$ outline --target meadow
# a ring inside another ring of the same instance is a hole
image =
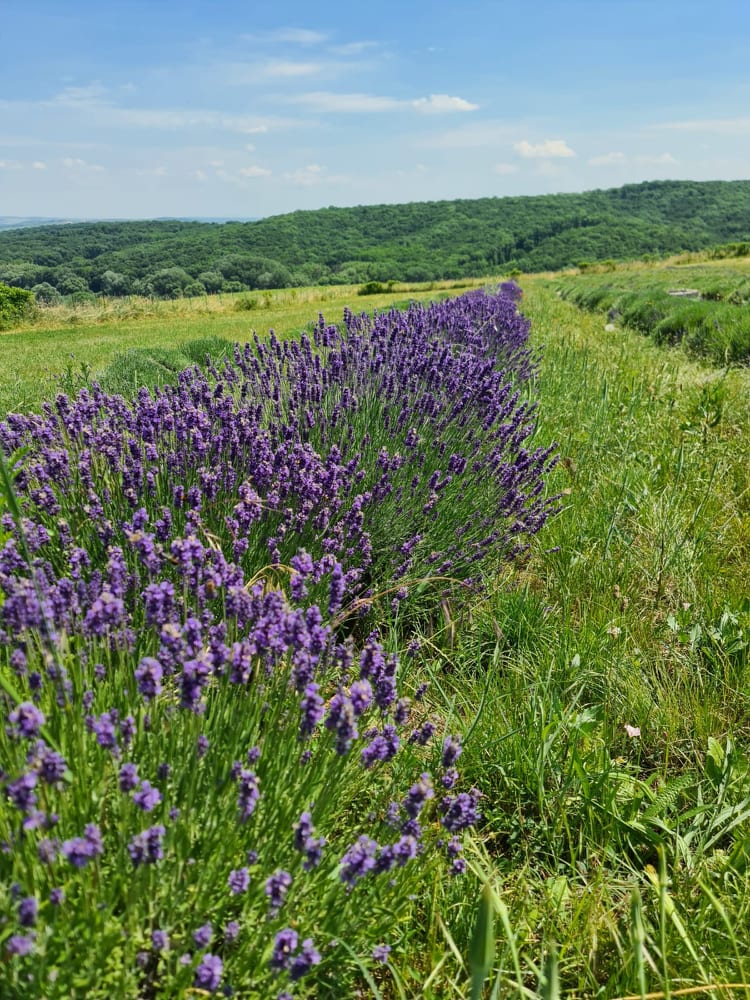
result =
[[[151,315],[92,318],[3,334],[2,410],[35,408],[57,388],[84,389],[83,400],[0,430],[8,456],[1,564],[5,732],[0,738],[6,795],[0,814],[1,995],[11,997],[163,997],[208,995],[326,997],[750,997],[750,764],[745,750],[750,732],[750,377],[746,367],[717,367],[573,305],[542,277],[520,279],[530,342],[510,288],[501,307],[442,303],[434,319],[457,359],[417,365],[433,328],[415,307],[375,329],[350,316],[345,346],[315,315],[341,325],[341,312],[436,296],[436,290],[357,298],[353,290],[262,294],[251,309],[236,310],[234,300],[158,304]],[[262,336],[239,360],[241,380],[221,380],[221,366],[182,379],[160,405],[141,393],[135,417],[121,404],[99,410],[87,387],[120,351],[204,339],[251,340],[252,328]],[[264,441],[264,461],[244,483],[212,479],[239,442]],[[258,406],[236,421],[230,404],[245,379]],[[310,484],[324,482],[336,500],[324,504]],[[29,564],[40,570],[38,582],[19,585]],[[315,353],[327,360],[330,379],[317,375]],[[213,426],[232,430],[215,445]]]
[[[750,320],[747,307],[750,302],[750,261],[744,258],[732,261],[703,259],[699,255],[686,255],[686,259],[647,268],[629,265],[595,265],[584,274],[564,276],[555,280],[555,287],[561,296],[582,308],[605,314],[608,318],[653,337],[657,343],[668,345],[682,344],[692,355],[706,357],[717,365],[750,362]],[[696,262],[689,262],[691,256],[699,258]]]

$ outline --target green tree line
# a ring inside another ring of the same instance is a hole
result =
[[[301,211],[244,223],[206,223],[171,220],[83,223],[0,231],[0,283],[34,291],[38,301],[51,302],[60,297],[143,295],[170,298],[226,291],[376,281],[424,281],[465,277],[514,270],[537,271],[561,269],[588,260],[624,259],[689,250],[750,238],[750,181],[712,182],[662,181],[582,193],[366,206]]]

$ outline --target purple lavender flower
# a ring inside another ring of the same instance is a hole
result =
[[[228,878],[228,885],[232,894],[240,894],[246,891],[250,882],[249,872],[247,866],[240,869],[231,871]]]
[[[144,779],[139,790],[133,794],[133,801],[138,807],[147,812],[151,811],[163,800],[160,792],[157,788],[153,787],[149,781]]]
[[[19,905],[18,915],[20,926],[28,928],[33,927],[36,923],[38,912],[38,900],[34,896],[23,898]]]
[[[276,934],[270,964],[271,969],[277,973],[289,968],[292,954],[296,951],[298,943],[298,937],[297,932],[290,928],[286,928]]]
[[[96,824],[88,824],[85,829],[84,837],[72,838],[63,842],[61,852],[71,864],[79,868],[85,867],[89,862],[103,853],[103,844],[100,830]]]
[[[460,793],[455,796],[445,796],[440,805],[440,809],[443,814],[442,823],[447,830],[454,833],[476,824],[480,817],[477,808],[477,795],[474,791],[470,793]]]
[[[391,760],[399,750],[400,740],[393,725],[387,724],[380,733],[376,733],[369,744],[361,752],[362,763],[365,768],[369,768],[377,761],[385,762]]]
[[[46,784],[53,785],[57,785],[62,782],[67,768],[67,764],[64,758],[56,751],[50,749],[42,744],[38,749],[39,751],[36,763],[39,775]]]
[[[139,782],[139,778],[136,765],[132,763],[126,763],[120,768],[119,775],[119,786],[122,791],[127,793],[138,787]]]
[[[195,972],[194,983],[195,987],[213,992],[217,990],[220,984],[223,971],[223,963],[220,957],[207,953],[203,957]]]
[[[373,960],[382,964],[387,964],[389,960],[389,956],[392,948],[386,944],[382,944],[375,947],[372,952],[372,956]]]
[[[10,782],[6,785],[6,790],[14,806],[22,812],[29,813],[34,807],[38,800],[35,790],[38,782],[38,774],[34,771],[30,771],[22,775],[14,781]]]
[[[128,852],[135,867],[141,864],[153,864],[164,858],[163,845],[163,838],[166,831],[163,825],[157,824],[134,836],[128,844]]]
[[[160,929],[152,931],[151,940],[152,946],[154,950],[160,952],[169,950],[169,938],[167,932]]]
[[[137,682],[139,692],[148,702],[162,692],[162,681],[163,671],[160,662],[156,659],[152,657],[145,657],[140,662],[135,671],[135,678]]]
[[[53,906],[60,906],[64,902],[65,896],[64,889],[60,887],[56,887],[50,891],[49,900]]]
[[[34,941],[34,933],[26,935],[12,935],[6,942],[6,950],[8,955],[21,957],[30,954],[33,949]]]
[[[288,891],[292,884],[292,876],[287,872],[282,870],[278,870],[268,878],[265,884],[265,893],[269,900],[269,906],[270,912],[273,916],[280,910],[284,903]]]
[[[54,839],[45,837],[40,840],[37,849],[39,859],[45,864],[52,864],[57,858],[60,848],[60,843]]]
[[[453,788],[457,782],[459,777],[459,774],[456,768],[450,768],[445,771],[441,778],[441,783],[444,788],[449,789]]]
[[[229,921],[224,928],[223,935],[226,942],[231,943],[235,941],[239,935],[240,931],[240,924],[236,921]]]
[[[429,720],[418,729],[413,730],[409,741],[423,746],[427,744],[435,733],[435,725]]]
[[[417,819],[425,803],[434,797],[434,790],[431,778],[428,773],[423,773],[420,777],[419,781],[412,785],[407,795],[402,803],[404,810],[411,819]]]
[[[32,702],[23,702],[7,716],[10,724],[9,732],[21,738],[32,738],[37,736],[41,727],[45,724],[45,716]]]
[[[358,839],[347,851],[341,859],[341,880],[351,887],[375,867],[375,858],[378,848],[377,842],[365,835],[361,835]]]
[[[196,945],[200,948],[206,947],[210,942],[213,936],[213,928],[211,923],[207,923],[197,929],[192,935]]]
[[[455,764],[462,751],[462,747],[458,739],[448,736],[444,739],[442,755],[442,763],[443,767],[448,768]]]
[[[312,734],[323,717],[324,711],[324,702],[318,693],[319,685],[315,683],[310,683],[305,688],[304,695],[300,703],[302,718],[300,724],[300,738],[304,739]]]
[[[297,981],[309,973],[312,967],[320,963],[321,959],[321,955],[315,948],[312,939],[305,939],[302,943],[301,952],[292,958],[289,972],[290,978],[293,982]]]
[[[253,772],[246,769],[241,769],[237,778],[239,785],[238,806],[240,814],[240,822],[244,823],[251,817],[257,805],[260,795],[258,779],[257,775]]]

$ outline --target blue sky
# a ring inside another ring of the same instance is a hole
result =
[[[583,190],[659,178],[727,179],[750,178],[750,5],[743,0],[569,0],[417,2],[256,2],[176,0],[0,0],[3,39],[0,63],[0,214],[77,217],[258,216],[321,206]]]

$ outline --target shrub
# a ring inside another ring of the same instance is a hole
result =
[[[17,287],[12,287],[0,283],[0,329],[7,328],[30,318],[33,314],[35,301],[33,293],[28,290]]]
[[[368,295],[379,294],[387,292],[387,286],[378,281],[370,281],[362,285],[358,290],[358,294],[363,296]]]

